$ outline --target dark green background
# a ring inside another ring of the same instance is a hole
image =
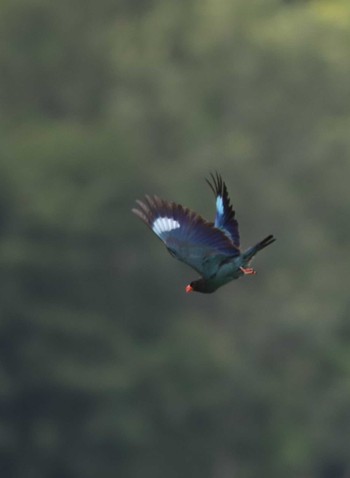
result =
[[[0,344],[0,474],[2,478],[344,478],[350,475],[350,300],[349,296],[350,60],[350,5],[348,1],[214,0],[3,0],[0,5]],[[243,246],[250,246],[272,232],[279,240],[258,256],[254,264],[259,274],[231,283],[213,295],[185,294],[184,287],[197,274],[171,258],[158,240],[130,212],[136,198],[155,193],[195,209],[209,219],[214,215],[213,197],[203,179],[214,169],[222,172],[239,218]]]

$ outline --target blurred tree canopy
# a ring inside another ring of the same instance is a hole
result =
[[[343,0],[250,0],[113,0],[88,1],[2,0],[0,7],[0,255],[1,266],[0,337],[0,410],[1,476],[24,478],[166,477],[217,478],[237,477],[344,478],[350,475],[349,439],[350,433],[350,304],[346,272],[349,261],[350,87],[350,2]],[[185,296],[183,288],[196,274],[172,260],[149,232],[129,214],[135,198],[148,191],[185,204],[211,217],[213,204],[202,178],[215,168],[223,174],[238,214],[245,246],[273,232],[279,241],[255,261],[259,275],[227,286],[213,296]]]

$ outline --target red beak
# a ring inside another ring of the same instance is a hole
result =
[[[193,292],[193,289],[191,285],[187,285],[185,289],[186,293]]]

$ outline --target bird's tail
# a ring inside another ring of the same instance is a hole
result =
[[[243,254],[244,260],[245,262],[249,262],[253,257],[258,252],[274,242],[276,239],[272,236],[274,235],[269,235],[261,241],[254,246],[246,250]]]

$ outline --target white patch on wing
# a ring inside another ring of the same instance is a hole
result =
[[[152,229],[158,236],[162,234],[164,232],[169,232],[175,229],[180,228],[180,223],[172,218],[166,217],[159,217],[154,221],[152,225]]]
[[[224,214],[223,199],[221,196],[218,196],[216,200],[216,208],[219,214],[222,215]]]

